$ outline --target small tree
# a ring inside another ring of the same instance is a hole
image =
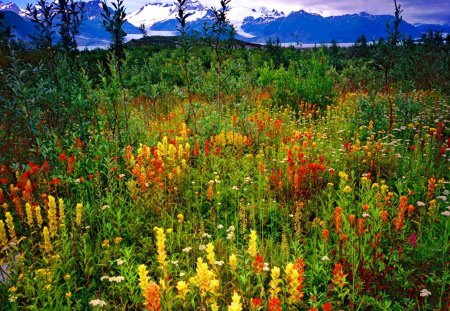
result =
[[[59,21],[59,34],[61,38],[61,43],[63,50],[67,53],[71,54],[77,52],[77,46],[76,37],[79,33],[79,29],[82,24],[84,20],[84,15],[85,3],[80,1],[68,0],[58,0],[56,4],[56,11],[58,15]]]
[[[54,23],[54,19],[56,15],[57,11],[55,10],[54,3],[47,2],[47,0],[38,0],[36,5],[27,4],[26,10],[31,22],[34,24],[35,32],[34,34],[30,36],[38,49],[45,49],[49,50],[53,53],[53,47],[55,39]]]
[[[121,67],[125,57],[124,44],[127,33],[124,31],[123,26],[125,22],[126,14],[125,8],[123,4],[123,0],[117,0],[111,3],[114,9],[113,13],[108,6],[106,0],[102,0],[102,7],[103,11],[102,15],[103,21],[103,26],[108,33],[110,33],[112,40],[110,48],[117,60],[117,67],[119,75],[121,76]]]
[[[109,104],[111,104],[114,115],[110,119],[110,115],[107,116],[109,124],[113,130],[113,138],[118,138],[119,147],[122,146],[122,138],[120,126],[121,120],[119,113],[119,105],[122,101],[124,118],[123,120],[126,132],[126,141],[130,142],[129,128],[128,124],[129,116],[129,109],[127,103],[127,98],[123,80],[122,67],[126,57],[124,48],[126,33],[123,29],[126,16],[126,9],[123,4],[123,0],[116,0],[116,2],[112,2],[113,12],[108,6],[106,0],[102,0],[102,10],[103,26],[107,32],[111,35],[112,41],[110,47],[111,52],[108,59],[110,77],[105,74],[102,80],[104,85],[105,90],[113,90],[107,92]],[[118,94],[113,94],[118,92],[121,87],[122,98],[120,101]]]
[[[189,64],[189,58],[191,50],[191,43],[188,35],[188,31],[190,27],[186,23],[188,18],[195,13],[186,13],[186,6],[187,0],[176,0],[175,4],[178,10],[178,14],[177,19],[179,23],[177,29],[180,34],[180,46],[182,53],[182,60],[181,65],[183,72],[187,90],[189,103],[191,109],[194,117],[194,124],[196,123],[196,119],[195,108],[193,107],[191,87],[190,79]],[[196,128],[196,125],[193,126]]]
[[[378,44],[377,62],[384,73],[384,77],[385,91],[388,96],[390,91],[389,80],[389,75],[391,70],[397,62],[396,55],[397,44],[398,44],[400,37],[400,33],[399,26],[402,20],[401,14],[403,11],[400,4],[397,4],[397,0],[394,0],[395,12],[395,17],[392,25],[388,20],[386,24],[387,34],[387,41],[380,41],[379,46]],[[394,122],[393,109],[393,101],[389,98],[389,130],[391,131],[393,127]]]
[[[217,61],[217,98],[218,108],[221,112],[221,77],[223,61],[224,61],[222,50],[222,44],[223,40],[226,35],[232,33],[227,29],[231,26],[227,16],[230,9],[230,4],[231,0],[220,0],[221,7],[218,9],[212,6],[213,18],[213,23],[211,31],[212,31],[214,41],[213,46]]]

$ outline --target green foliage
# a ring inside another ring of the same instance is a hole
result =
[[[126,14],[125,8],[123,5],[123,0],[119,0],[111,3],[115,11],[111,12],[106,1],[104,0],[102,3],[102,7],[103,11],[102,15],[103,21],[103,26],[108,33],[110,33],[112,41],[111,44],[111,50],[117,59],[117,63],[119,74],[121,74],[121,65],[125,57],[124,46],[124,40],[126,36],[126,32],[122,29],[125,22]]]

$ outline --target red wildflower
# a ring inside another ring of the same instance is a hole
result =
[[[46,173],[50,172],[51,168],[48,162],[49,161],[44,161],[41,167],[42,171]]]
[[[55,177],[54,177],[51,182],[51,184],[52,184],[56,186],[62,185],[61,184],[61,180]]]
[[[329,230],[327,229],[323,229],[322,232],[322,240],[323,238],[324,242],[328,242],[327,241],[329,237]]]
[[[336,263],[333,270],[333,275],[332,282],[336,285],[340,287],[343,287],[345,284],[345,276],[342,269],[342,264],[340,263]]]
[[[204,151],[206,156],[208,157],[210,153],[210,149],[209,142],[208,140],[205,140],[204,147]]]
[[[0,179],[0,183],[4,185],[6,185],[8,183],[8,179],[7,179],[3,177],[3,178]]]
[[[269,300],[269,311],[281,311],[281,301],[276,297],[274,297]]]
[[[74,170],[74,165],[76,161],[76,157],[77,156],[73,155],[67,159],[68,166],[68,170],[69,174],[73,174]]]
[[[257,297],[256,298],[252,298],[251,301],[253,307],[257,309],[260,307],[261,307],[262,303],[262,302],[261,298]]]
[[[264,267],[263,257],[259,254],[256,255],[254,263],[255,271],[257,273],[261,272]]]
[[[357,233],[359,237],[363,236],[365,230],[364,225],[364,220],[363,218],[359,218],[357,222]]]
[[[323,305],[322,306],[323,311],[330,311],[332,310],[332,306],[331,302],[328,302]]]
[[[65,154],[63,153],[62,152],[59,156],[59,160],[62,162],[66,161],[67,158]]]

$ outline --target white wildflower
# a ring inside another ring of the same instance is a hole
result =
[[[426,297],[431,295],[431,292],[426,289],[422,289],[420,292],[420,296],[422,297]]]
[[[121,259],[119,259],[115,262],[117,262],[117,266],[118,264],[119,266],[123,264],[125,261],[126,260],[124,260],[120,258]]]
[[[417,204],[418,207],[424,207],[426,204],[424,202],[418,201]]]
[[[94,299],[96,300],[92,300],[88,303],[91,305],[95,307],[96,306],[100,307],[104,307],[106,304],[106,302],[102,300],[98,299]]]
[[[329,259],[329,257],[325,255],[326,256],[324,256],[320,259],[323,261],[328,261]]]
[[[449,217],[450,215],[450,211],[448,210],[445,211],[440,214],[447,217]]]
[[[187,247],[183,249],[182,252],[189,253],[192,249],[192,247]]]
[[[112,282],[119,283],[124,281],[126,279],[122,276],[116,276],[112,277],[109,277],[109,281]]]
[[[199,250],[202,251],[206,249],[206,246],[202,244],[203,245],[199,245]]]

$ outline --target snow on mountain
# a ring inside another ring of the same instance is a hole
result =
[[[4,3],[0,1],[0,11],[8,11],[13,12],[17,14],[22,17],[26,18],[27,17],[26,12],[25,10],[19,7],[14,3],[13,2],[5,3]]]
[[[127,16],[127,20],[132,24],[138,27],[143,23],[148,30],[156,23],[172,19],[176,19],[178,15],[178,11],[174,3],[166,3],[155,0],[146,4],[137,11],[132,13]],[[188,19],[188,21],[194,21],[203,18],[207,13],[207,8],[201,4],[198,0],[191,0],[187,2],[187,13],[194,13]]]
[[[146,28],[150,30],[155,24],[171,20],[175,20],[178,14],[178,11],[174,3],[167,3],[160,0],[153,0],[146,4],[138,10],[128,15],[127,20],[132,24],[136,26],[144,24]],[[228,16],[231,22],[235,27],[238,34],[244,37],[249,38],[255,37],[253,35],[245,32],[241,27],[245,21],[257,19],[260,19],[268,23],[278,18],[285,16],[284,12],[280,12],[274,9],[263,7],[253,7],[247,4],[241,5],[231,6]],[[187,2],[187,13],[193,13],[193,15],[188,18],[188,21],[195,21],[209,18],[208,12],[211,8],[204,5],[198,0],[191,0]]]
[[[257,19],[261,19],[263,21],[268,23],[274,20],[285,16],[284,12],[279,12],[274,9],[269,9],[266,7],[253,8],[248,6],[240,6],[232,7],[228,15],[230,21],[234,26],[238,34],[246,38],[252,38],[256,36],[246,32],[242,29],[242,25],[246,22]]]

